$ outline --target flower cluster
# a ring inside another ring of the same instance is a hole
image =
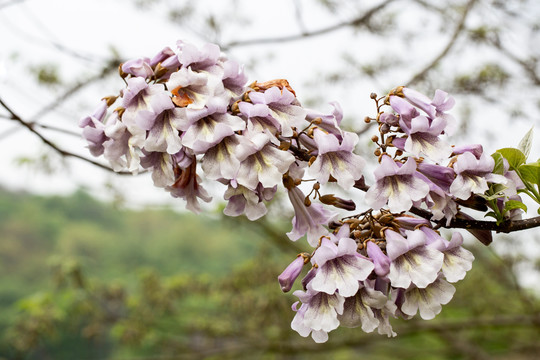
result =
[[[331,103],[333,111],[327,114],[304,108],[285,79],[248,83],[242,67],[222,54],[218,46],[209,44],[199,47],[179,41],[175,49],[165,48],[153,57],[126,61],[119,69],[126,86],[117,95],[104,98],[94,112],[79,121],[90,151],[95,156],[104,156],[115,171],[150,172],[155,185],[186,201],[188,210],[200,212],[200,201],[209,202],[211,198],[203,186],[204,179],[224,184],[225,214],[231,216],[244,215],[252,221],[267,214],[266,203],[273,199],[278,187],[283,187],[294,210],[293,227],[287,235],[293,242],[305,236],[314,251],[300,254],[278,278],[282,291],[290,291],[307,263],[312,265],[302,281],[303,290],[294,291],[299,300],[292,306],[295,313],[291,327],[303,336],[311,335],[316,342],[327,341],[329,332],[340,326],[360,327],[365,331],[395,336],[389,318],[409,319],[417,314],[424,319],[433,319],[456,292],[452,283],[463,279],[475,257],[462,247],[463,237],[455,232],[449,241],[443,238],[436,228],[465,215],[460,208],[492,209],[497,219],[519,217],[520,208],[516,205],[517,193],[524,185],[505,159],[487,156],[480,145],[452,146],[444,139],[456,125],[449,112],[455,100],[439,89],[431,99],[409,88],[399,87],[380,99],[373,95],[377,108],[377,117],[366,121],[378,124],[379,135],[372,138],[378,147],[374,153],[378,160],[373,186],[367,186],[363,175],[364,159],[355,153],[358,135],[340,128],[343,115],[339,103]],[[334,183],[343,190],[359,189],[366,192],[365,201],[372,209],[340,219],[334,210],[355,211],[355,202],[322,192],[327,183]],[[418,218],[403,213],[414,209],[428,213],[430,217]],[[304,193],[307,182],[313,184],[309,194]]]
[[[494,174],[495,163],[494,158],[484,153],[481,145],[454,146],[449,144],[444,138],[446,134],[452,133],[455,127],[455,119],[446,112],[454,106],[454,99],[442,90],[436,90],[433,100],[414,90],[404,87],[398,87],[386,97],[384,103],[391,106],[392,111],[381,111],[379,106],[376,120],[379,126],[380,135],[373,138],[378,146],[375,153],[379,158],[379,164],[374,172],[375,184],[367,191],[365,199],[367,204],[375,210],[387,205],[392,212],[408,211],[413,207],[420,208],[425,207],[433,214],[432,220],[445,219],[447,225],[458,213],[460,205],[486,210],[489,205],[494,211],[504,208],[506,201],[518,198],[517,189],[522,188],[523,184],[513,171],[508,171],[508,165],[501,174]],[[493,197],[483,195],[491,188]],[[516,212],[510,213],[506,216],[520,216]],[[394,149],[394,155],[389,154]]]
[[[287,81],[281,79],[247,85],[242,67],[222,54],[216,44],[206,44],[201,48],[179,41],[175,50],[167,47],[153,57],[130,60],[120,66],[120,73],[126,85],[119,95],[104,98],[94,113],[81,119],[80,124],[93,156],[103,155],[115,171],[130,171],[135,174],[143,170],[150,171],[155,185],[165,189],[173,196],[185,199],[189,210],[200,211],[200,200],[207,202],[211,200],[198,174],[205,173],[201,178],[217,181],[227,186],[224,196],[228,203],[224,211],[229,216],[245,215],[252,221],[266,214],[265,202],[270,201],[284,178],[291,179],[289,172],[296,174],[293,181],[287,181],[286,188],[297,215],[290,236],[294,241],[309,232],[312,243],[317,241],[322,227],[330,218],[330,213],[319,204],[304,204],[304,196],[298,186],[305,168],[322,184],[332,180],[345,188],[351,188],[362,175],[363,159],[352,152],[359,137],[338,127],[343,115],[337,104],[332,114],[322,114],[303,108]],[[118,107],[108,111],[117,102]]]
[[[428,221],[406,216],[395,215],[385,209],[375,214],[371,211],[342,221],[334,231],[323,236],[312,254],[302,254],[280,275],[279,280],[283,290],[288,292],[307,259],[311,260],[312,268],[302,280],[303,290],[293,292],[300,300],[292,306],[296,313],[291,327],[304,337],[310,334],[317,343],[328,340],[328,333],[341,325],[347,327],[361,327],[366,333],[377,329],[379,334],[396,336],[389,321],[392,317],[411,318],[418,313],[422,319],[433,319],[441,310],[441,305],[448,303],[456,290],[451,284],[464,278],[467,271],[471,269],[474,255],[462,247],[463,239],[459,233],[454,233],[450,241],[445,240],[437,231],[430,227]]]

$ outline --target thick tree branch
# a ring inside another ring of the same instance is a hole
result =
[[[447,225],[445,219],[434,221],[440,226],[446,228],[460,228],[470,230],[482,230],[493,231],[503,233],[507,233],[539,227],[540,227],[540,216],[522,220],[509,220],[499,224],[494,221],[475,220],[455,218]],[[426,210],[413,207],[409,212],[431,221],[432,213]]]
[[[235,47],[265,44],[290,42],[316,36],[322,35],[342,29],[342,28],[351,27],[367,26],[371,18],[377,13],[396,0],[387,0],[370,9],[360,16],[351,20],[308,32],[303,32],[299,34],[289,35],[280,37],[266,38],[253,39],[234,41],[221,46],[224,49],[229,49]]]
[[[427,220],[435,223],[440,227],[449,228],[460,228],[468,230],[473,230],[494,231],[500,233],[507,233],[539,227],[540,227],[540,216],[535,217],[523,220],[508,220],[498,224],[494,221],[488,221],[471,219],[457,218],[452,219],[449,224],[446,223],[446,219],[436,220],[432,219],[433,215],[430,211],[414,207],[413,207],[408,211]],[[366,185],[363,178],[356,182],[354,187],[362,191],[367,192],[370,187]]]

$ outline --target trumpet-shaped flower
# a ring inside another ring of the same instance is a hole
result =
[[[315,128],[314,135],[314,139],[318,148],[318,156],[309,169],[309,173],[317,179],[321,184],[327,183],[330,176],[334,177],[337,181],[338,185],[345,189],[349,189],[354,185],[355,181],[361,178],[363,169],[365,162],[363,158],[353,153],[354,148],[358,140],[358,136],[350,132],[343,132],[343,138],[340,142],[337,136],[333,134],[328,134],[321,130]]]
[[[376,183],[367,192],[365,196],[366,203],[375,209],[381,209],[387,202],[391,212],[399,212],[409,210],[412,206],[414,201],[418,201],[424,198],[429,192],[429,185],[416,176],[416,163],[411,157],[401,166],[388,156],[384,155],[379,165],[374,172]]]

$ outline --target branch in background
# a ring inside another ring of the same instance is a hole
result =
[[[104,169],[108,171],[114,172],[112,168],[88,158],[82,156],[62,149],[40,133],[39,131],[35,129],[35,123],[26,122],[16,113],[0,98],[0,105],[5,109],[6,109],[11,116],[10,119],[15,121],[27,129],[38,137],[44,143],[52,149],[61,155],[65,157],[71,157],[79,159],[98,167]],[[121,174],[127,174],[131,175],[131,172],[116,172],[114,173]]]
[[[522,67],[525,72],[536,86],[540,86],[540,77],[536,71],[536,68],[538,63],[538,59],[536,59],[529,61],[524,60],[515,55],[501,44],[501,42],[497,40],[491,40],[490,43],[505,56]]]
[[[0,5],[0,10],[1,10],[10,6],[15,5],[19,3],[26,1],[24,0],[10,0],[12,1],[7,1],[1,4]]]
[[[221,48],[225,50],[230,48],[244,46],[265,44],[290,42],[316,36],[322,35],[342,29],[342,28],[351,27],[367,26],[371,18],[376,14],[394,1],[395,0],[387,0],[370,9],[361,16],[351,20],[309,32],[303,32],[299,34],[283,36],[281,37],[252,39],[246,40],[233,41],[227,44],[221,46]]]
[[[463,31],[465,27],[465,22],[467,18],[469,13],[476,1],[477,0],[469,0],[464,9],[460,19],[452,36],[447,44],[443,50],[427,65],[415,75],[407,82],[405,84],[408,86],[418,83],[426,77],[429,71],[436,67],[440,62],[450,51],[455,44],[459,36]]]
[[[78,82],[66,91],[55,100],[48,105],[43,108],[30,118],[28,122],[32,124],[34,123],[46,114],[54,110],[67,100],[85,87],[92,83],[102,79],[110,73],[117,70],[120,62],[118,59],[110,59],[105,65],[99,73],[95,75],[83,80]]]
[[[222,356],[227,355],[239,355],[253,354],[254,349],[275,354],[286,354],[290,356],[298,354],[329,352],[339,349],[343,349],[362,348],[386,340],[384,337],[367,335],[355,339],[337,340],[326,343],[323,348],[317,344],[304,344],[284,341],[267,343],[268,344],[239,342],[235,340],[228,342],[224,342],[222,346],[215,348],[193,348],[193,351],[186,355],[186,359],[195,355],[203,357],[219,354]],[[505,315],[489,318],[476,318],[470,319],[432,322],[414,322],[405,327],[400,328],[396,330],[400,337],[414,336],[425,333],[445,334],[449,332],[457,333],[470,330],[486,328],[525,327],[534,327],[540,320],[540,316],[536,315]]]

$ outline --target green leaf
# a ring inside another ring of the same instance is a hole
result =
[[[503,215],[507,212],[514,209],[521,209],[525,211],[526,213],[527,209],[527,206],[523,203],[521,201],[513,200],[508,200],[505,204],[505,206],[503,210]]]
[[[522,151],[526,158],[528,158],[532,146],[533,134],[533,127],[531,127],[531,128],[525,135],[521,140],[518,146],[518,149]]]
[[[523,180],[533,184],[540,184],[540,163],[536,162],[537,163],[531,163],[522,165],[518,168],[520,173]]]
[[[503,175],[504,173],[504,168],[503,157],[500,153],[496,152],[491,155],[495,162],[493,173]]]
[[[487,190],[485,194],[477,194],[488,201],[489,201],[505,196],[503,192],[508,187],[502,184],[491,184],[489,189]]]
[[[510,166],[510,170],[514,170],[518,168],[520,165],[524,164],[526,160],[526,156],[525,155],[521,150],[514,148],[503,148],[496,151],[501,154],[508,162]]]
[[[484,217],[492,217],[496,219],[498,219],[497,214],[495,212],[491,211],[487,213],[486,213]]]

